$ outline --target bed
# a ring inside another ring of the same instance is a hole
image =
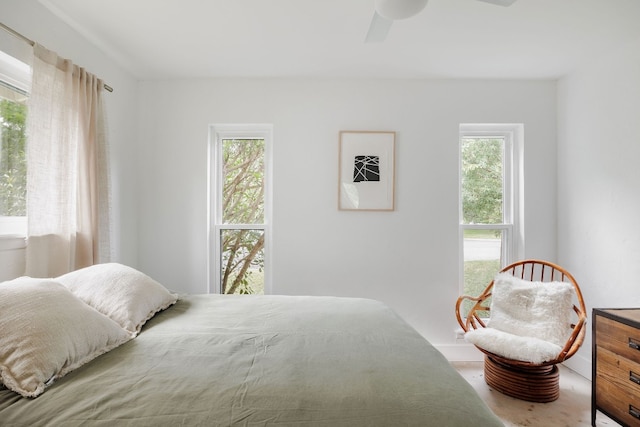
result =
[[[503,425],[482,401],[472,388],[434,347],[384,304],[373,300],[354,298],[278,296],[207,295],[181,295],[177,300],[163,301],[149,312],[144,308],[136,321],[127,326],[113,309],[110,315],[127,336],[113,347],[59,375],[54,375],[36,397],[27,397],[9,388],[0,386],[0,425],[5,426],[275,426],[499,426]],[[6,355],[0,355],[5,383],[11,383]],[[64,291],[70,290],[81,297],[82,293],[67,282]],[[65,300],[65,308],[74,305]]]

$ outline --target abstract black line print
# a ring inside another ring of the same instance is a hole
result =
[[[379,163],[380,164],[379,156],[365,155],[355,155],[354,165],[353,182],[374,181],[380,181]]]

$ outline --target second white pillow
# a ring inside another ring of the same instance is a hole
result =
[[[66,287],[75,295],[89,305],[115,321],[128,331],[138,334],[145,323],[159,311],[165,309],[177,301],[177,295],[170,292],[158,282],[136,269],[117,263],[106,263],[95,265],[71,272],[61,276],[55,279]]]

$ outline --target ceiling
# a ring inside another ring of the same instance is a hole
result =
[[[558,78],[585,62],[640,37],[640,0],[519,0],[509,8],[474,0],[430,0],[424,10],[414,17],[394,22],[385,41],[381,43],[364,43],[365,37],[374,12],[374,0],[108,0],[38,0],[45,6],[103,50],[138,79],[161,79],[239,76],[262,77],[367,77],[394,78]]]

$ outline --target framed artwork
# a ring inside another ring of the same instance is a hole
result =
[[[339,175],[338,208],[342,210],[385,211],[393,211],[395,207],[394,189],[395,181],[395,132],[389,131],[341,131],[339,138]]]

